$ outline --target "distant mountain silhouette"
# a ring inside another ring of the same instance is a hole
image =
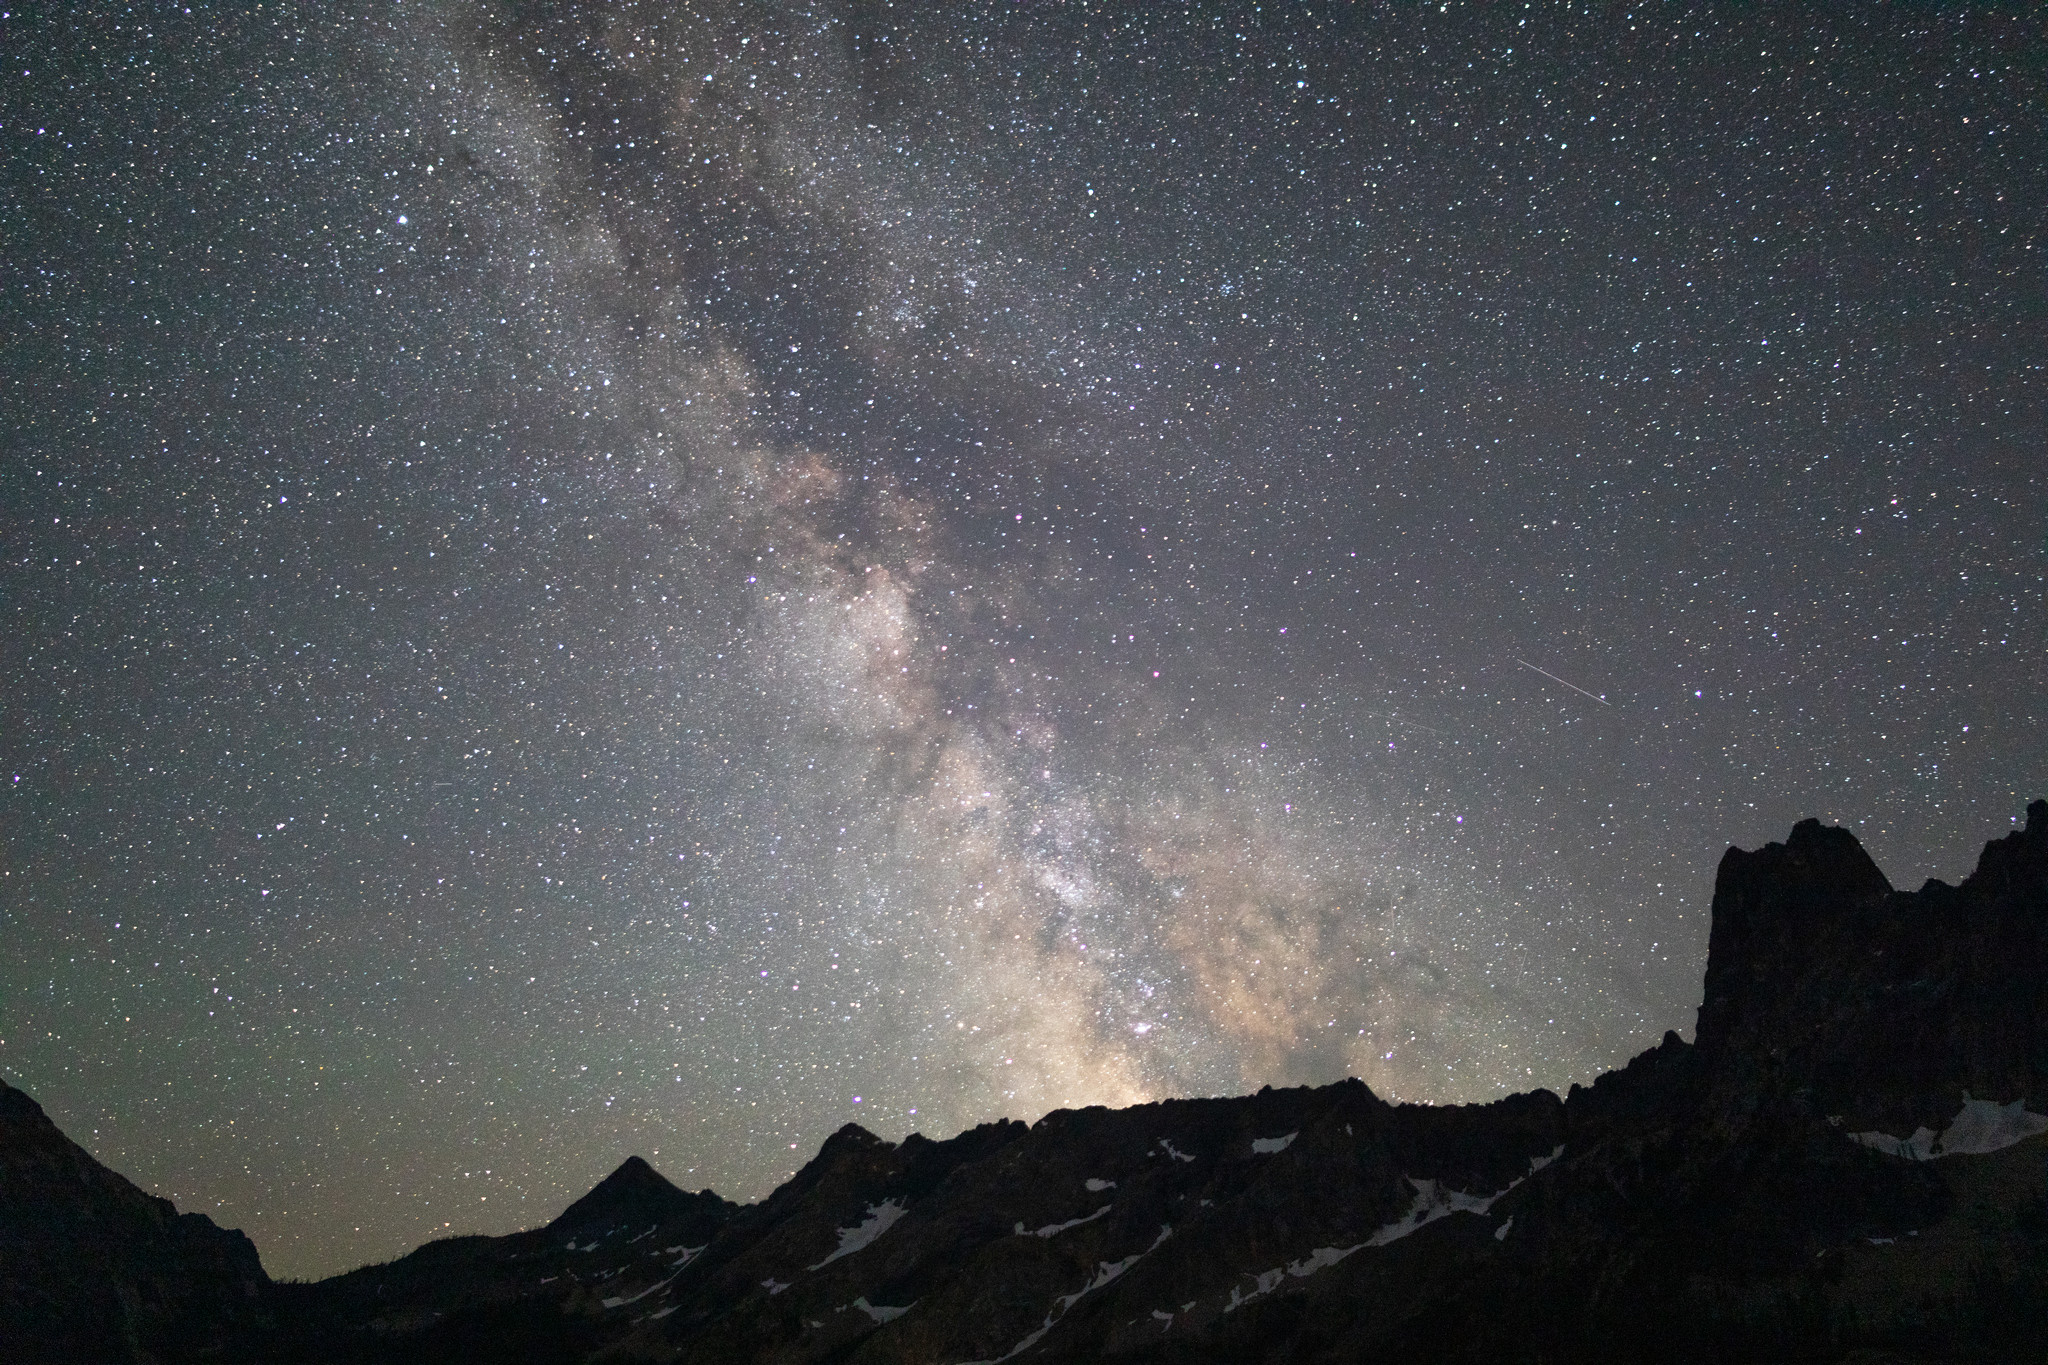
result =
[[[2026,1106],[2048,1098],[2048,802],[2034,802],[2025,829],[1990,844],[1968,881],[1896,893],[1849,832],[1802,821],[1784,843],[1722,858],[1695,1044],[1674,1035],[1593,1085],[1458,1108],[1387,1104],[1360,1083],[1074,1112],[893,1145],[849,1124],[780,1190],[753,1207],[679,1190],[635,1156],[542,1230],[434,1242],[399,1260],[308,1285],[269,1283],[246,1239],[142,1194],[64,1139],[24,1094],[0,1088],[0,1360],[17,1361],[533,1362],[642,1361],[951,1364],[976,1361],[1282,1362],[1932,1361],[2038,1359],[2048,1352],[2048,1118]]]

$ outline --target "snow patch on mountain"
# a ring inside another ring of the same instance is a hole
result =
[[[1138,1262],[1155,1250],[1171,1235],[1171,1225],[1162,1225],[1160,1232],[1150,1246],[1117,1262],[1100,1262],[1091,1280],[1078,1291],[1058,1298],[1041,1325],[1004,1354],[991,1360],[968,1362],[965,1365],[998,1365],[1019,1355],[1035,1346],[1079,1300],[1119,1278]]]
[[[900,1200],[891,1199],[868,1207],[865,1219],[855,1227],[838,1229],[840,1241],[839,1247],[821,1261],[806,1268],[812,1271],[859,1251],[871,1244],[905,1214],[906,1208]]]
[[[1027,1230],[1021,1220],[1015,1224],[1014,1234],[1034,1236],[1043,1239],[1048,1239],[1066,1230],[1092,1222],[1106,1215],[1114,1207],[1113,1203],[1105,1205],[1088,1215],[1059,1223],[1045,1225],[1033,1230]]]
[[[1435,1180],[1408,1178],[1416,1193],[1408,1210],[1398,1219],[1377,1229],[1366,1241],[1347,1247],[1320,1247],[1303,1258],[1264,1272],[1244,1272],[1254,1282],[1248,1293],[1243,1286],[1235,1286],[1223,1311],[1228,1313],[1276,1289],[1286,1277],[1305,1278],[1338,1263],[1361,1249],[1390,1244],[1437,1220],[1459,1212],[1486,1213],[1495,1202],[1522,1182],[1520,1177],[1493,1195],[1475,1196],[1447,1188]],[[1562,1144],[1547,1157],[1531,1158],[1532,1174],[1562,1154]],[[1496,1240],[1504,1240],[1512,1217],[1495,1232]]]
[[[1234,1311],[1242,1305],[1269,1293],[1279,1284],[1285,1273],[1283,1268],[1275,1268],[1252,1276],[1255,1285],[1248,1294],[1241,1287],[1233,1286],[1230,1299],[1223,1311],[1227,1313]]]
[[[1897,1138],[1876,1130],[1846,1134],[1850,1140],[1880,1152],[1906,1159],[1925,1161],[1958,1154],[1979,1155],[1993,1153],[2048,1130],[2048,1117],[2025,1110],[2024,1096],[2007,1104],[1973,1099],[1965,1092],[1963,1107],[1951,1124],[1938,1135],[1922,1125],[1908,1138]]]
[[[1435,1180],[1420,1180],[1410,1177],[1409,1182],[1417,1192],[1409,1209],[1402,1217],[1380,1228],[1369,1237],[1365,1245],[1380,1246],[1402,1239],[1430,1223],[1458,1212],[1486,1213],[1491,1206],[1506,1190],[1487,1196],[1475,1196],[1449,1189]],[[1520,1181],[1510,1183],[1509,1190]]]
[[[601,1301],[601,1306],[608,1310],[638,1302],[659,1290],[665,1290],[681,1274],[679,1269],[675,1274],[653,1284],[631,1296],[607,1297]]]
[[[909,1312],[916,1302],[902,1306],[872,1305],[864,1295],[854,1300],[849,1307],[859,1309],[877,1324],[887,1323]]]
[[[1338,1263],[1369,1244],[1360,1243],[1346,1248],[1324,1247],[1315,1249],[1306,1257],[1255,1275],[1245,1272],[1254,1282],[1251,1291],[1246,1293],[1242,1287],[1233,1287],[1230,1300],[1222,1310],[1228,1313],[1277,1288],[1284,1277],[1305,1278]]]

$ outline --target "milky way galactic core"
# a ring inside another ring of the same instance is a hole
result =
[[[538,1224],[633,1151],[684,1185],[757,1199],[849,1120],[892,1138],[1072,1107],[1360,1077],[1385,1097],[1447,1103],[1590,1079],[1693,1017],[1714,860],[1813,815],[1850,825],[1897,882],[1953,878],[2041,783],[2044,101],[2040,29],[1984,11],[1565,7],[407,4],[158,8],[3,15],[5,179],[0,1068],[109,1165],[254,1237],[273,1274],[322,1275],[444,1235]]]

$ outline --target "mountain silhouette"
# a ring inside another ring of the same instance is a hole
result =
[[[314,1284],[271,1283],[246,1238],[137,1190],[64,1138],[25,1094],[0,1086],[0,1357],[10,1361],[540,1362],[637,1361],[956,1365],[981,1361],[1276,1362],[1936,1361],[2039,1358],[2048,1315],[2048,926],[2048,802],[2033,802],[2024,828],[1991,843],[1966,881],[1896,892],[1850,832],[1805,820],[1784,841],[1721,859],[1695,1042],[1673,1035],[1592,1085],[1449,1108],[1386,1103],[1360,1082],[989,1123],[950,1139],[888,1142],[849,1124],[785,1185],[756,1206],[680,1190],[635,1156],[545,1227],[501,1237],[460,1237]]]

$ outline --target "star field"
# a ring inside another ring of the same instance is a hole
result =
[[[399,1254],[429,1237],[537,1224],[637,1150],[678,1183],[758,1199],[848,1120],[893,1138],[1067,1107],[1360,1077],[1384,1096],[1447,1103],[1587,1080],[1693,1019],[1714,860],[1813,815],[1852,827],[1897,884],[1956,877],[2042,786],[2045,98],[2039,24],[1991,9],[1503,6],[532,5],[408,1],[355,8],[185,6],[0,14],[0,432],[0,1068],[105,1163],[253,1237],[273,1275],[316,1276]]]

